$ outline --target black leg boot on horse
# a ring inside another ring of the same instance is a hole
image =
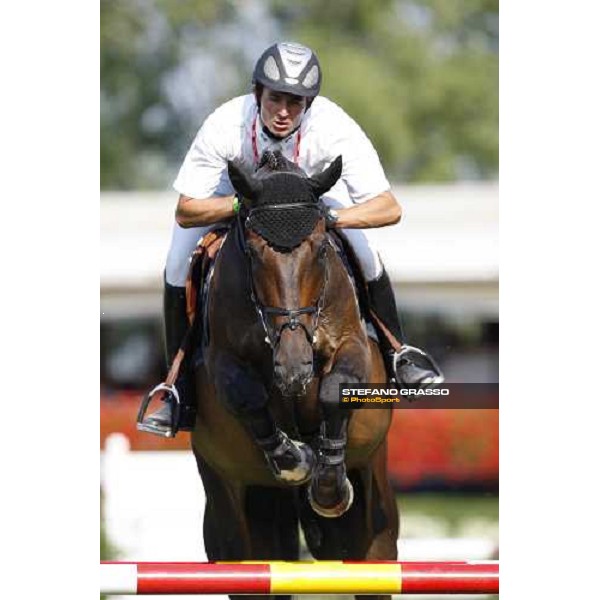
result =
[[[437,384],[443,383],[444,376],[432,357],[420,349],[403,343],[404,338],[398,315],[397,308],[389,276],[384,269],[380,276],[367,284],[370,308],[378,335],[381,349],[389,378],[394,379],[400,385],[421,387],[425,388]]]
[[[346,474],[345,457],[347,438],[348,412],[341,412],[337,407],[324,408],[325,418],[321,426],[321,434],[319,440],[319,453],[316,467],[309,490],[308,496],[311,507],[319,515],[326,518],[336,518],[345,513],[352,505],[354,497],[353,487]]]
[[[150,392],[140,411],[137,429],[165,437],[174,437],[178,430],[192,431],[195,421],[195,401],[189,368],[191,351],[188,351],[181,364],[177,378],[174,384],[162,383]],[[171,368],[176,358],[190,327],[186,310],[186,289],[182,287],[171,286],[165,280],[163,301],[165,336],[165,351],[168,367]],[[157,394],[163,394],[163,404],[160,408],[145,418],[145,411],[149,402]]]
[[[266,407],[247,414],[243,419],[250,429],[257,444],[263,451],[268,464],[276,480],[282,483],[295,486],[303,484],[310,480],[316,461],[313,451],[308,445],[291,439],[275,425],[270,413]]]

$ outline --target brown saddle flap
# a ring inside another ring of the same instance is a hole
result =
[[[228,228],[218,228],[206,234],[199,242],[191,257],[191,261],[186,282],[187,315],[190,325],[194,323],[197,303],[198,288],[201,286],[205,276],[211,264],[214,260],[224,240]]]

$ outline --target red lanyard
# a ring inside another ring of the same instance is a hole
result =
[[[257,166],[259,162],[258,144],[257,146],[256,126],[258,114],[256,114],[253,121],[252,128],[252,144],[255,163]],[[298,165],[301,137],[301,132],[299,127],[296,135],[296,139],[295,146],[293,156],[293,162]]]

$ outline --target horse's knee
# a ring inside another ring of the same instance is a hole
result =
[[[324,409],[332,410],[340,408],[340,384],[348,384],[352,385],[359,382],[359,378],[356,376],[348,373],[340,372],[332,372],[322,381],[319,394],[319,399],[322,404]]]

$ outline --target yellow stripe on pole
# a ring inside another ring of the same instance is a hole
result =
[[[313,563],[271,563],[271,594],[309,594],[313,593],[334,594],[396,594],[401,592],[401,565],[395,564],[350,564],[337,561],[321,561]]]

